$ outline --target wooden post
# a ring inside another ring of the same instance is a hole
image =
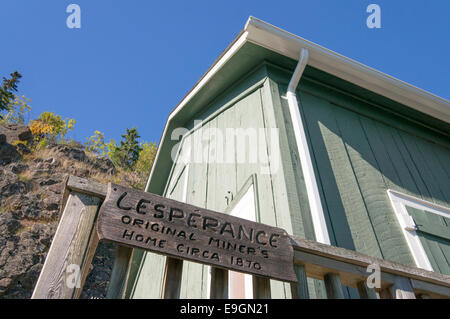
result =
[[[372,288],[368,288],[366,282],[367,281],[361,281],[357,283],[357,288],[361,299],[377,299],[377,296],[375,290]]]
[[[123,299],[124,297],[125,289],[127,281],[127,276],[131,260],[131,257],[133,249],[128,247],[124,246],[117,245],[114,263],[111,277],[106,298],[109,299]]]
[[[384,288],[386,289],[381,289],[379,292],[380,299],[392,299],[391,291],[390,288]]]
[[[306,271],[304,266],[302,265],[294,265],[294,269],[298,280],[298,284],[291,284],[291,288],[292,298],[295,299],[309,299],[309,294],[307,280]]]
[[[98,238],[94,223],[102,200],[100,198],[76,192],[71,192],[68,198],[58,227],[56,232],[39,278],[34,290],[32,299],[65,299],[78,298],[81,293],[84,281],[87,276],[92,259],[98,244]]]
[[[394,284],[391,288],[391,292],[392,296],[396,299],[416,299],[410,280],[408,278],[399,276],[395,276],[394,280]]]
[[[327,294],[328,299],[345,299],[344,295],[340,278],[341,277],[337,274],[329,273],[324,276],[324,280],[326,288]]]
[[[212,267],[211,268],[211,277],[210,298],[213,299],[228,299],[228,271],[220,268]]]
[[[253,276],[253,298],[256,299],[269,299],[271,298],[270,285],[270,281],[269,279],[257,276]]]
[[[165,270],[163,287],[162,298],[165,299],[177,299],[180,297],[180,293],[182,273],[183,261],[179,259],[167,257],[166,262],[166,266]]]

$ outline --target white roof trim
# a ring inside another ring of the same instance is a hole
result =
[[[450,102],[446,100],[402,81],[341,55],[267,23],[253,17],[250,17],[244,30],[248,32],[247,40],[295,60],[297,60],[301,49],[304,48],[308,50],[310,55],[308,64],[319,69],[367,89],[378,94],[386,97],[443,121],[450,123]]]

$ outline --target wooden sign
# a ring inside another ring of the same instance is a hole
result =
[[[173,257],[211,265],[222,268],[274,279],[291,282],[297,282],[293,264],[293,249],[289,237],[283,229],[277,228],[197,207],[149,193],[136,190],[109,183],[106,198],[100,210],[97,224],[99,238],[157,253]]]

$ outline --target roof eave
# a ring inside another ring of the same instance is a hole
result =
[[[348,81],[371,91],[443,121],[450,123],[450,102],[442,98],[416,87],[353,60],[274,26],[253,17],[250,17],[246,25],[245,31],[248,33],[247,40],[251,42],[288,57],[297,61],[302,48],[308,49],[310,57],[308,64],[316,68],[324,71],[344,80]]]

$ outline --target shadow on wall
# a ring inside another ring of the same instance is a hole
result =
[[[442,146],[413,135],[414,131],[406,132],[397,128],[407,126],[386,115],[376,114],[377,110],[358,101],[342,107],[305,92],[299,93],[302,113],[307,128],[316,168],[316,175],[319,181],[322,199],[326,206],[328,227],[332,230],[332,244],[402,263],[414,265],[391,206],[387,193],[390,188],[429,201],[446,206],[450,204],[450,167],[444,163],[450,163],[450,150]],[[350,110],[356,107],[360,113],[370,111],[369,118]],[[384,117],[383,122],[373,119],[373,117]]]

